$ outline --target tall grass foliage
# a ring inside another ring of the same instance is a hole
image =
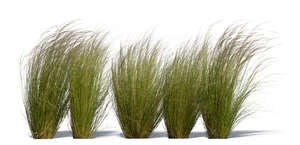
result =
[[[161,119],[162,111],[162,98],[161,89],[162,85],[161,72],[161,60],[160,58],[161,42],[152,40],[152,36],[145,36],[144,38],[128,45],[122,46],[117,59],[113,64],[111,69],[112,75],[112,84],[114,108],[120,125],[124,135],[127,138],[146,138],[150,136],[154,128],[156,128]]]
[[[69,24],[58,27],[53,33],[52,31],[45,33],[41,41],[35,46],[30,54],[23,58],[21,71],[22,71],[21,77],[24,89],[23,92],[24,103],[28,124],[33,138],[53,138],[57,131],[61,122],[66,115],[68,108],[68,96],[69,84],[68,75],[69,63],[66,54],[73,37],[76,34],[71,31],[65,31],[69,29],[70,25]]]
[[[246,103],[247,99],[257,91],[262,82],[263,81],[258,79],[259,74],[265,67],[266,58],[260,58],[265,51],[269,49],[268,43],[269,39],[259,33],[259,27],[249,28],[247,24],[235,24],[227,27],[220,37],[218,37],[216,43],[208,40],[205,41],[210,42],[208,46],[209,51],[207,59],[207,67],[202,67],[204,80],[203,85],[200,89],[199,97],[201,98],[201,104],[202,108],[201,111],[208,137],[211,138],[227,138],[234,127],[241,121],[253,113],[250,107]],[[206,38],[212,38],[208,32]]]
[[[107,50],[109,46],[105,42],[107,33],[102,31],[100,32],[83,31],[77,32],[77,36],[73,38],[75,43],[74,43],[68,53],[69,61],[70,59],[70,67],[69,71],[70,83],[69,100],[70,98],[70,121],[72,132],[74,138],[93,138],[98,127],[99,127],[106,116],[106,112],[108,103],[108,75],[105,70],[104,71],[107,61]]]
[[[164,96],[163,103],[163,116],[169,139],[170,138],[188,138],[192,130],[200,115],[200,99],[198,95],[199,91],[199,87],[202,87],[201,79],[201,67],[205,67],[203,61],[206,56],[206,52],[201,49],[205,45],[200,45],[198,39],[194,40],[191,40],[183,44],[177,51],[174,58],[165,66],[163,75],[164,83],[162,91]]]

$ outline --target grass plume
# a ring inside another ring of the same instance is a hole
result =
[[[71,63],[70,62],[71,67],[69,71],[70,81],[70,89],[69,93],[70,103],[70,121],[72,132],[74,138],[93,138],[95,133],[97,129],[101,124],[103,120],[106,116],[106,111],[108,102],[107,98],[108,94],[107,75],[104,70],[107,62],[107,52],[108,46],[104,42],[106,38],[106,33],[102,32],[97,33],[88,31],[78,33],[74,44],[70,50],[68,55]]]
[[[151,36],[146,36],[140,40],[121,48],[118,58],[113,64],[111,69],[112,75],[112,83],[114,106],[117,117],[125,138],[147,138],[157,126],[161,119],[162,109],[161,111],[162,102],[161,87],[162,81],[160,73],[160,69],[161,61],[159,56],[161,45],[160,41],[153,41]]]
[[[202,67],[204,80],[204,87],[201,87],[199,95],[202,99],[202,107],[201,111],[208,137],[211,138],[227,138],[234,127],[243,119],[252,113],[250,108],[245,105],[245,101],[257,90],[261,82],[256,79],[258,74],[262,71],[266,59],[257,59],[259,55],[268,49],[267,43],[267,39],[265,38],[257,32],[258,26],[252,29],[248,29],[246,24],[242,25],[238,24],[229,26],[213,45],[210,41],[208,46],[211,50],[207,59],[207,67]]]
[[[23,95],[26,114],[28,124],[33,138],[40,139],[53,138],[57,131],[61,122],[67,113],[68,105],[68,89],[69,89],[67,73],[69,68],[68,62],[66,58],[66,53],[73,37],[74,33],[70,31],[65,31],[70,28],[70,23],[57,28],[55,32],[50,32],[44,35],[42,39],[34,48],[28,57],[27,63],[21,62],[24,65],[21,69],[21,77],[24,88]]]

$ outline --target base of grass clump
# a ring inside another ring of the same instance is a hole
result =
[[[229,135],[216,135],[210,134],[208,133],[207,135],[209,139],[227,139]]]
[[[144,132],[136,132],[134,133],[130,132],[132,133],[127,132],[123,132],[124,137],[128,139],[142,139],[149,138],[149,137],[151,134],[151,132],[146,131]]]
[[[215,136],[208,136],[208,139],[227,139],[229,137],[225,137]]]
[[[73,139],[90,139],[94,138],[94,136],[90,134],[84,133],[76,133],[74,132],[72,133]]]
[[[31,137],[35,138],[33,139],[51,139],[55,136],[51,135],[36,135]]]
[[[182,135],[176,135],[174,136],[168,135],[168,138],[173,139],[182,139],[189,138],[189,134],[188,136],[184,135],[186,136]]]
[[[149,135],[141,136],[133,136],[135,137],[131,136],[126,136],[124,135],[125,138],[130,139],[138,139],[136,138],[140,139],[144,139],[149,138]]]
[[[37,133],[32,133],[32,137],[35,139],[50,139],[54,138],[55,134],[55,132],[49,128],[42,130]]]
[[[183,134],[179,132],[169,132],[168,130],[168,138],[173,139],[182,139],[189,138],[190,133]]]
[[[228,131],[222,130],[207,130],[207,137],[210,139],[227,139],[230,133],[230,131],[226,130]]]
[[[73,139],[93,139],[95,137],[85,136],[73,136]]]

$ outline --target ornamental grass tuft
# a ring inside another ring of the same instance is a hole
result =
[[[112,77],[112,84],[114,108],[120,125],[124,135],[127,138],[147,138],[157,126],[161,119],[162,111],[162,97],[161,90],[162,86],[161,69],[161,60],[160,58],[161,42],[152,40],[152,36],[146,36],[138,41],[122,47],[120,51],[117,59],[113,64],[111,69]]]
[[[201,111],[207,132],[208,138],[228,138],[232,130],[240,121],[253,113],[251,109],[244,103],[259,87],[262,81],[257,79],[259,73],[263,70],[266,59],[260,57],[265,51],[269,49],[268,45],[268,39],[266,38],[258,32],[258,27],[249,29],[246,24],[238,24],[236,25],[230,25],[217,39],[216,43],[209,43],[210,52],[207,61],[207,67],[201,69],[206,73],[203,73],[204,80],[203,84],[205,84],[200,90],[199,96],[201,99],[201,104],[202,108]],[[207,36],[208,39],[211,36]]]
[[[57,131],[61,122],[67,114],[69,100],[68,99],[69,82],[68,77],[69,63],[66,54],[73,37],[76,34],[72,31],[66,31],[71,28],[70,23],[56,28],[54,32],[45,33],[42,39],[33,49],[29,56],[23,58],[26,62],[22,61],[21,75],[23,87],[23,97],[27,120],[31,133],[33,138],[40,139],[44,139],[53,138]]]
[[[199,87],[202,87],[201,79],[201,65],[206,64],[202,62],[204,59],[206,54],[205,49],[200,49],[206,45],[199,45],[199,40],[197,39],[193,41],[191,40],[183,44],[178,50],[173,59],[168,63],[164,69],[164,83],[162,91],[164,96],[163,103],[163,116],[169,139],[170,138],[188,138],[192,130],[200,115],[200,98],[198,97]]]
[[[68,56],[71,63],[70,64],[69,74],[70,80],[70,89],[69,93],[70,105],[70,121],[73,137],[74,138],[93,138],[98,127],[99,127],[106,116],[106,112],[108,103],[108,88],[109,86],[107,80],[108,74],[104,71],[107,61],[107,54],[108,46],[105,42],[107,33],[99,32],[82,31],[77,33],[77,35],[74,39],[74,43],[68,53]]]

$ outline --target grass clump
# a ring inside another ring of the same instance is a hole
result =
[[[248,30],[245,25],[230,25],[217,40],[215,44],[210,43],[210,48],[212,48],[207,63],[208,64],[206,68],[202,68],[205,73],[203,72],[205,87],[202,87],[199,95],[202,99],[202,105],[203,107],[201,111],[208,137],[211,138],[227,138],[234,127],[243,119],[252,113],[250,108],[245,105],[245,101],[257,90],[261,82],[255,78],[262,69],[265,60],[261,59],[257,59],[260,54],[268,49],[266,39],[256,31],[258,29],[256,28]]]
[[[159,55],[161,44],[158,40],[155,42],[151,40],[151,36],[147,36],[140,40],[121,48],[117,60],[113,64],[111,69],[112,75],[112,83],[114,106],[117,117],[125,138],[147,138],[157,126],[161,119],[162,109],[161,111],[162,102],[161,87],[162,81],[160,73],[160,67],[161,63]]]
[[[201,50],[197,40],[193,41],[195,42],[190,41],[185,44],[179,49],[175,55],[174,59],[168,64],[166,66],[164,70],[164,80],[165,80],[162,91],[164,96],[163,103],[163,116],[169,139],[170,138],[188,138],[192,130],[200,115],[200,107],[199,103],[198,90],[201,85],[201,69],[200,65],[206,63],[201,63],[205,53]]]
[[[20,62],[25,65],[21,68],[21,76],[24,89],[23,93],[25,110],[28,124],[33,138],[42,139],[53,138],[57,131],[61,122],[67,113],[68,107],[68,91],[69,87],[68,73],[69,65],[66,57],[66,53],[68,49],[74,33],[66,30],[71,26],[67,24],[56,29],[55,32],[50,32],[44,35],[43,39],[36,45],[30,54],[27,63]]]
[[[70,50],[68,55],[71,63],[71,68],[69,69],[70,83],[69,100],[70,98],[70,121],[73,137],[74,138],[93,138],[96,131],[102,122],[106,115],[106,111],[108,102],[107,100],[108,92],[107,77],[104,69],[107,62],[107,52],[108,46],[104,42],[106,37],[106,33],[100,32],[101,33],[89,32],[81,32],[77,34],[74,44]]]

